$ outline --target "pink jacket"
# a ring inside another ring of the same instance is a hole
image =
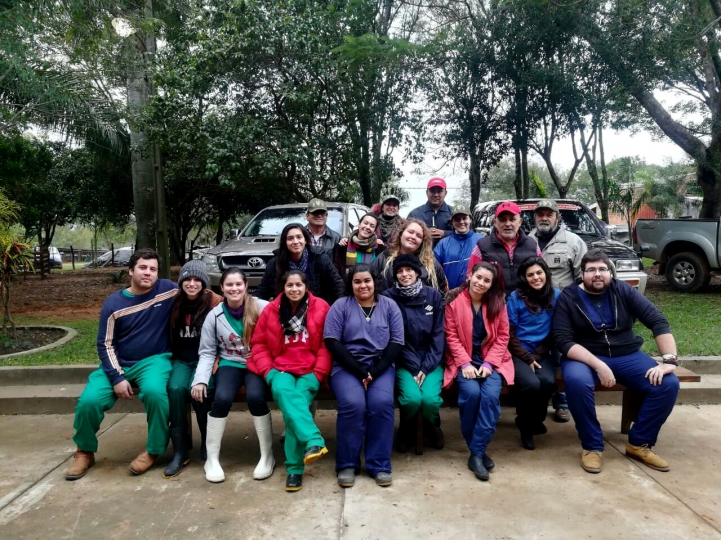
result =
[[[453,384],[462,365],[471,362],[473,339],[473,312],[469,292],[465,290],[446,306],[444,327],[447,345],[445,355],[446,365],[444,376],[443,387],[448,388]],[[508,350],[509,336],[509,323],[506,310],[502,309],[493,323],[489,322],[485,304],[482,311],[487,336],[482,345],[482,354],[483,360],[491,364],[503,377],[508,385],[514,384],[514,368],[511,355]]]

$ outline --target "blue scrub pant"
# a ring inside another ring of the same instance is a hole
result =
[[[373,477],[380,472],[391,473],[391,457],[394,429],[394,396],[395,368],[390,366],[384,373],[370,383],[367,392],[363,387],[362,382],[355,376],[342,369],[338,369],[331,377],[331,387],[338,401],[337,428],[336,471],[348,468],[354,468],[357,474],[360,470],[360,459],[361,449],[365,442],[365,463],[368,473]]]
[[[500,397],[502,386],[502,376],[495,371],[485,379],[465,379],[459,370],[457,378],[459,389],[458,407],[459,407],[462,434],[472,454],[478,456],[483,456],[496,430],[498,420],[501,414]]]
[[[660,385],[654,387],[645,376],[646,372],[658,364],[644,352],[639,351],[633,354],[612,358],[597,356],[609,366],[618,382],[627,388],[641,393],[644,397],[637,419],[628,435],[628,443],[637,446],[643,445],[654,446],[661,428],[672,411],[680,388],[678,379],[675,374],[665,375]],[[599,380],[597,373],[586,364],[563,357],[561,363],[568,402],[583,449],[603,451],[604,447],[602,431],[596,415],[594,389]]]

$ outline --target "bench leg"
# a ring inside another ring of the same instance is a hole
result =
[[[416,446],[415,451],[416,455],[423,455],[424,451],[424,441],[423,420],[423,416],[419,411],[416,416],[417,420],[416,435]]]
[[[621,430],[621,434],[628,434],[633,422],[637,421],[639,412],[643,401],[643,395],[635,391],[627,389],[623,391],[622,411]]]

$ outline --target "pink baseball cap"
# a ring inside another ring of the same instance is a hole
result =
[[[497,217],[503,212],[509,212],[515,215],[520,215],[521,211],[519,206],[515,203],[510,201],[505,201],[498,205],[495,212],[495,216]]]
[[[430,189],[436,187],[440,187],[445,190],[447,189],[446,183],[444,179],[440,177],[434,177],[429,180],[427,185],[427,189]]]

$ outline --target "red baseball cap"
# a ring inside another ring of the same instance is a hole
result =
[[[436,187],[440,187],[445,190],[447,189],[446,183],[444,179],[440,177],[434,177],[429,180],[427,185],[427,189],[430,189]]]
[[[495,212],[495,216],[497,217],[503,212],[509,212],[515,215],[520,215],[521,211],[519,206],[515,203],[510,201],[505,201],[498,205]]]

